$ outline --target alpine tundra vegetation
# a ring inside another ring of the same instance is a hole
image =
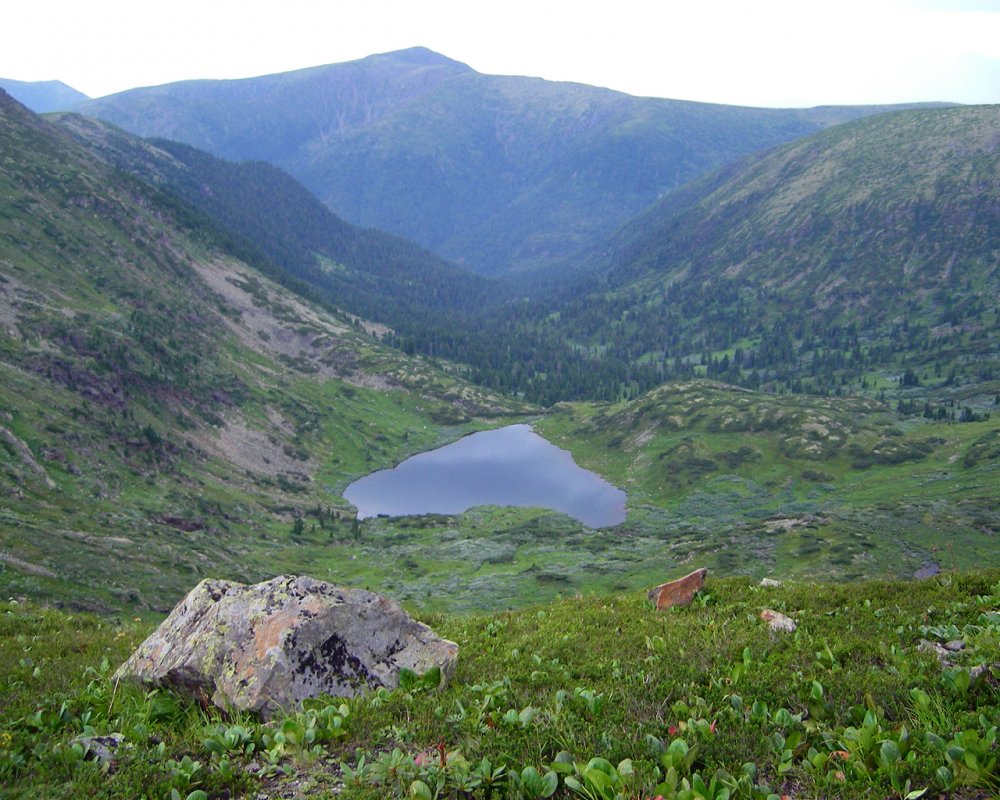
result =
[[[986,798],[1000,794],[1000,115],[996,106],[827,107],[776,111],[634,97],[588,86],[484,75],[424,48],[241,81],[191,81],[85,101],[62,84],[37,88],[40,117],[0,89],[0,798],[316,798],[698,800],[809,798]],[[522,423],[627,494],[625,521],[597,529],[552,509],[478,506],[461,513],[362,518],[343,494],[352,481],[472,433]],[[375,667],[346,650],[341,632],[320,630],[310,596],[293,613],[309,636],[263,617],[294,585],[388,609],[443,646],[447,658],[427,669],[397,665],[404,636],[388,641]],[[263,601],[219,623],[220,635],[254,629],[226,650],[199,638],[198,663],[226,662],[232,694],[180,667],[162,683],[136,683],[123,663],[170,661],[162,620],[206,616],[243,583],[265,587]],[[226,704],[307,643],[292,699]],[[298,690],[339,685],[330,662],[374,679],[346,698]]]

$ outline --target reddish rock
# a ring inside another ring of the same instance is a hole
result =
[[[658,611],[674,606],[684,606],[690,603],[695,595],[704,585],[707,569],[700,568],[682,578],[662,584],[650,590],[648,594],[649,599],[654,602]]]

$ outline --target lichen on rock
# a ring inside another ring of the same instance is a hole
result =
[[[116,677],[136,680],[148,686],[164,686],[224,708],[256,713],[267,719],[279,710],[294,710],[304,699],[324,695],[349,698],[382,686],[396,688],[402,668],[420,674],[438,666],[445,679],[454,671],[458,645],[438,637],[429,627],[412,619],[394,600],[363,590],[342,588],[307,577],[282,576],[251,586],[207,578],[192,590],[160,626],[117,671]]]

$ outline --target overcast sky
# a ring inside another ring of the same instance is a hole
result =
[[[23,80],[59,79],[94,97],[126,89],[187,79],[247,77],[360,58],[370,54],[423,45],[486,73],[526,75],[605,86],[633,94],[744,105],[779,107],[944,100],[968,103],[1000,103],[1000,0],[529,0],[167,0],[9,0],[2,13],[1,77]]]

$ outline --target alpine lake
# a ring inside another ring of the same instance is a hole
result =
[[[477,505],[540,507],[562,512],[592,528],[608,527],[624,522],[626,494],[594,473],[583,469],[575,463],[570,453],[555,446],[537,434],[525,423],[474,433],[446,446],[413,456],[393,468],[376,472],[353,482],[342,495],[358,509],[358,518],[431,514],[457,514]]]

